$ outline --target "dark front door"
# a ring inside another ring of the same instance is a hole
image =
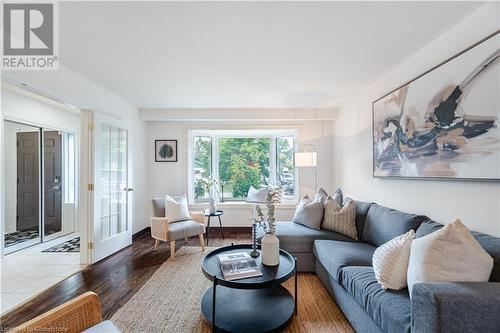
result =
[[[17,219],[16,223],[17,227],[17,231],[37,231],[39,227],[39,150],[39,132],[21,132],[17,134]]]
[[[60,132],[56,131],[44,131],[44,217],[44,234],[48,235],[62,230],[62,136]]]

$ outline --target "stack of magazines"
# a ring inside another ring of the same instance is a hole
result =
[[[220,254],[218,257],[223,275],[224,279],[229,281],[234,280],[252,277],[263,276],[255,261],[248,253],[244,252],[237,252],[239,253]]]

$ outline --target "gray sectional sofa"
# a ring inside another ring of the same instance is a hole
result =
[[[416,231],[416,238],[421,237],[440,229],[442,225],[431,220],[425,216],[405,213],[373,203],[356,201],[356,222],[358,241],[328,230],[316,230],[291,222],[277,222],[277,235],[280,241],[280,247],[288,251],[298,258],[298,270],[304,272],[315,272],[318,276],[353,327],[358,332],[500,332],[500,239],[489,235],[473,232],[474,236],[485,250],[494,258],[494,266],[489,283],[421,283],[414,286],[411,300],[406,288],[399,291],[383,290],[376,280],[372,266],[372,257],[376,248],[393,238],[412,229]]]

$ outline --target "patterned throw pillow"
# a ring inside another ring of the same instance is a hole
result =
[[[337,232],[357,240],[357,232],[355,224],[355,220],[356,208],[354,201],[350,201],[342,207],[338,204],[336,200],[329,196],[326,201],[325,205],[325,209],[322,227],[324,229]]]
[[[293,220],[293,222],[318,230],[320,230],[323,214],[324,209],[322,201],[312,201],[307,194],[305,195],[297,206]]]
[[[397,290],[405,288],[407,285],[407,273],[410,255],[411,244],[415,236],[414,230],[410,230],[410,231],[402,235],[396,237],[386,243],[381,245],[375,250],[372,261],[375,277],[383,289],[390,289]]]

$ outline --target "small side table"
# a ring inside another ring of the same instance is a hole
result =
[[[224,241],[223,227],[221,221],[221,216],[223,215],[223,211],[221,210],[217,210],[215,213],[211,214],[207,211],[205,211],[204,216],[208,218],[207,225],[206,235],[207,247],[209,243],[209,232],[211,217],[218,217],[222,238]]]

